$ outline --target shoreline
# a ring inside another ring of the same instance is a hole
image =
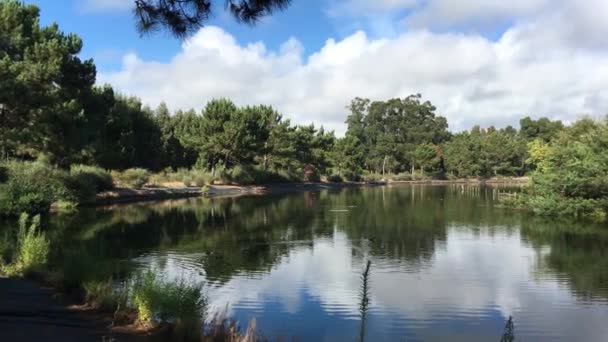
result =
[[[469,179],[444,180],[385,181],[367,182],[346,182],[290,183],[259,185],[210,185],[208,191],[204,193],[200,187],[153,187],[136,190],[134,189],[120,188],[98,194],[94,201],[82,205],[90,207],[109,205],[114,204],[159,201],[170,199],[200,197],[204,196],[210,198],[235,197],[255,195],[260,195],[307,191],[334,189],[405,185],[447,185],[451,184],[474,185],[488,185],[492,186],[505,185],[526,185],[530,179],[526,177],[513,178]]]

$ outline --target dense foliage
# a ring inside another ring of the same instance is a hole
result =
[[[604,220],[608,214],[608,123],[594,121],[590,119],[582,119],[561,131],[548,143],[539,140],[530,144],[530,155],[537,168],[531,178],[532,182],[520,205],[532,208],[535,212],[549,216],[564,215],[579,217],[590,216],[597,219]]]
[[[159,29],[166,29],[178,37],[182,37],[199,29],[212,16],[214,7],[221,1],[203,0],[133,0],[134,6],[135,17],[139,31],[145,33]],[[271,14],[275,11],[282,10],[288,7],[292,0],[224,0],[225,6],[235,18],[237,21],[249,24],[253,24],[262,17]]]
[[[96,70],[92,60],[82,61],[78,56],[83,43],[76,35],[62,33],[56,24],[40,27],[38,7],[11,0],[0,1],[0,153],[3,161],[0,166],[0,213],[12,215],[47,211],[51,203],[61,201],[74,203],[90,201],[100,191],[111,189],[114,184],[138,188],[169,175],[179,176],[184,183],[199,187],[216,181],[243,184],[302,181],[305,169],[315,171],[306,176],[310,181],[326,175],[332,180],[416,180],[432,178],[478,178],[533,175],[527,205],[542,213],[602,216],[605,212],[606,182],[605,124],[586,119],[566,128],[561,122],[527,117],[520,120],[520,129],[475,126],[469,132],[449,133],[447,119],[436,113],[436,108],[418,94],[384,101],[356,98],[350,103],[346,134],[339,138],[322,128],[293,124],[270,106],[261,105],[240,107],[228,99],[211,99],[203,109],[171,112],[163,102],[155,110],[142,105],[139,99],[118,94],[108,85],[95,87]],[[168,20],[158,13],[158,20]]]

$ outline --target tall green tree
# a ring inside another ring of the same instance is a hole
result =
[[[536,139],[541,139],[547,142],[556,137],[559,132],[564,129],[564,124],[560,121],[552,121],[546,117],[542,117],[536,120],[533,119],[528,116],[520,120],[520,135],[525,139],[529,141]]]
[[[356,137],[360,144],[360,153],[365,154],[365,167],[370,171],[386,173],[387,172],[396,172],[408,170],[414,164],[416,147],[421,144],[429,144],[438,145],[449,139],[450,135],[447,129],[447,122],[445,118],[435,115],[436,108],[428,101],[422,102],[422,98],[419,94],[400,99],[393,99],[386,101],[374,101],[358,98],[352,101],[349,107],[351,113],[347,119],[348,129],[346,135]]]
[[[608,218],[608,152],[608,124],[604,122],[599,122],[589,119],[582,119],[562,131],[547,145],[538,142],[531,145],[534,150],[530,152],[539,167],[532,175],[532,183],[528,191],[527,205],[538,213],[550,215],[589,216],[604,220]]]
[[[91,95],[96,73],[92,60],[82,61],[78,56],[82,46],[82,40],[75,34],[63,34],[55,23],[41,28],[39,21],[39,8],[34,5],[26,5],[18,1],[9,0],[0,2],[0,146],[3,156],[48,154],[58,163],[65,164],[72,155],[79,153],[86,143],[82,134],[88,119],[83,104]]]
[[[178,136],[176,127],[178,123],[183,117],[183,112],[174,116],[171,115],[169,110],[164,102],[161,102],[154,112],[154,120],[160,131],[161,136],[160,157],[160,167],[164,168],[169,167],[174,169],[181,168],[191,168],[195,163],[198,157],[198,153],[196,149],[184,147]],[[181,121],[180,125],[185,125]]]

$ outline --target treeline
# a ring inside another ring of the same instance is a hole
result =
[[[228,100],[213,100],[201,111],[178,111],[172,115],[164,104],[153,110],[142,105],[137,98],[116,94],[110,86],[95,87],[96,69],[92,60],[83,61],[78,56],[82,47],[82,40],[74,34],[63,34],[55,23],[45,27],[39,27],[39,9],[33,5],[25,5],[17,1],[0,1],[0,8],[0,78],[0,149],[3,159],[34,159],[42,157],[63,168],[75,163],[94,164],[107,169],[121,169],[141,167],[153,170],[195,167],[213,169],[220,165],[229,169],[240,164],[256,164],[268,168],[300,168],[306,164],[314,164],[322,172],[330,165],[326,154],[332,149],[335,138],[333,134],[311,126],[294,126],[269,106],[238,107]]]
[[[522,118],[519,128],[473,127],[470,131],[450,133],[446,119],[438,115],[434,106],[419,95],[381,101],[356,98],[350,103],[346,134],[342,137],[310,125],[294,125],[271,107],[262,105],[239,107],[227,99],[212,99],[203,109],[171,112],[164,103],[153,109],[143,105],[139,99],[118,94],[108,85],[95,87],[96,69],[93,60],[80,60],[82,41],[78,36],[61,32],[56,24],[40,27],[38,7],[11,0],[0,1],[0,151],[5,167],[0,167],[0,196],[0,203],[8,203],[14,213],[23,207],[14,203],[38,201],[45,207],[51,199],[91,198],[91,193],[112,187],[112,180],[106,170],[130,170],[119,176],[124,184],[144,185],[148,178],[147,171],[190,170],[211,175],[203,183],[219,180],[243,184],[304,180],[304,168],[314,170],[314,181],[325,175],[329,181],[355,180],[457,178],[532,175],[536,193],[553,193],[546,203],[554,203],[565,197],[586,200],[587,208],[574,210],[588,212],[603,200],[606,168],[605,124],[585,119],[569,127],[546,118]],[[44,161],[43,165],[17,165],[15,161]],[[44,182],[40,177],[55,174],[62,181]],[[40,202],[40,188],[49,188],[45,201]],[[575,185],[565,186],[575,178]]]
[[[393,99],[386,101],[373,101],[357,98],[349,106],[351,112],[346,121],[348,129],[344,138],[338,140],[335,147],[336,159],[336,167],[356,174],[373,173],[382,175],[409,172],[413,175],[418,171],[420,176],[428,173],[439,178],[454,177],[467,178],[472,177],[523,176],[534,168],[529,162],[528,144],[538,139],[547,142],[554,138],[565,126],[559,121],[552,121],[546,118],[536,120],[526,117],[520,120],[520,131],[511,126],[499,129],[493,127],[483,128],[476,126],[469,131],[453,134],[449,132],[446,118],[436,115],[436,109],[429,101],[421,102],[421,95],[415,95],[402,99]]]
[[[385,101],[372,101],[358,98],[352,101],[347,121],[348,129],[344,138],[339,138],[321,127],[293,125],[269,105],[238,107],[228,99],[211,100],[203,109],[171,112],[164,103],[154,109],[142,105],[139,99],[118,94],[109,86],[95,86],[96,69],[92,60],[82,60],[78,57],[83,43],[75,34],[63,34],[55,24],[40,28],[38,7],[14,1],[1,1],[0,5],[1,37],[3,47],[0,51],[0,149],[3,159],[44,159],[65,169],[74,164],[96,165],[106,169],[125,169],[137,167],[158,171],[166,169],[193,168],[215,172],[218,168],[231,169],[237,166],[254,166],[260,169],[300,173],[309,164],[321,175],[337,175],[354,180],[365,174],[389,175],[407,172],[440,176],[475,177],[524,175],[529,170],[527,144],[535,139],[550,140],[564,125],[545,119],[522,119],[520,132],[511,127],[500,129],[475,127],[469,132],[450,134],[446,118],[436,115],[436,108],[428,101],[423,102],[420,95]]]

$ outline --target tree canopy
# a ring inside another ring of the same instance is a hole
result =
[[[178,37],[183,37],[199,29],[212,16],[215,6],[221,1],[203,0],[134,0],[134,13],[138,30],[142,33],[146,33],[161,29],[165,29]],[[237,21],[249,24],[254,24],[261,18],[288,7],[292,0],[225,0],[225,7]]]

